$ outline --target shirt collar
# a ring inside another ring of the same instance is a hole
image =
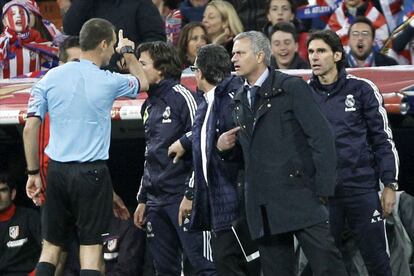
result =
[[[206,93],[204,94],[205,100],[206,98],[207,103],[211,103],[214,99],[214,92],[216,88],[216,86],[214,87]]]
[[[250,87],[255,86],[261,87],[265,80],[268,78],[269,74],[270,73],[268,68],[266,68],[266,69],[257,80],[253,85],[250,85],[247,80],[248,79],[245,79],[244,84],[244,86],[246,86],[250,88]]]
[[[97,68],[97,65],[90,60],[86,59],[79,59],[79,62],[82,63],[83,63],[96,66]]]
[[[0,222],[4,222],[10,220],[14,215],[16,211],[16,206],[12,203],[8,208],[0,213]]]

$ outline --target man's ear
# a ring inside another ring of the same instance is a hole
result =
[[[264,63],[265,57],[265,53],[263,51],[259,51],[259,53],[257,55],[257,61],[258,65],[260,63]]]
[[[109,44],[106,40],[102,40],[99,45],[99,48],[104,49],[106,49],[109,45]]]
[[[337,51],[335,52],[334,53],[334,60],[335,62],[339,62],[342,58],[342,54],[344,53]]]

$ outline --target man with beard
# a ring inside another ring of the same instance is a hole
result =
[[[378,52],[374,48],[375,29],[371,22],[368,18],[361,16],[356,19],[351,25],[348,32],[350,49],[347,55],[346,59],[347,63],[346,67],[370,67],[381,66],[398,65],[398,63],[392,58]]]

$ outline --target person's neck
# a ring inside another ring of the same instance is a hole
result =
[[[215,86],[217,85],[213,85],[207,82],[203,85],[203,90],[205,95],[207,95],[207,93],[212,92],[213,88],[217,87]]]
[[[262,66],[259,68],[258,69],[248,76],[245,77],[250,85],[254,85],[256,82],[265,71],[266,69],[267,71],[267,66]]]
[[[88,60],[95,64],[96,66],[101,67],[102,63],[101,59],[100,58],[95,51],[82,51],[80,55],[80,59],[83,59]]]
[[[356,60],[358,67],[364,67],[365,63],[365,59],[363,60],[356,58]]]
[[[210,36],[210,41],[214,42],[217,38],[218,37],[222,34],[220,33],[214,33],[216,34],[212,34],[208,35]]]
[[[322,85],[328,85],[332,84],[338,80],[338,76],[339,74],[336,68],[334,69],[336,70],[330,70],[332,71],[327,73],[327,74],[319,76],[318,77],[319,80]]]
[[[276,61],[278,68],[279,69],[289,69],[289,66],[290,64],[287,65],[283,64],[280,63]]]
[[[187,59],[190,64],[193,65],[195,61],[195,57],[193,56],[191,56],[187,55]]]

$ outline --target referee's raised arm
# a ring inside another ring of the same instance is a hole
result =
[[[148,91],[149,85],[141,65],[138,61],[135,55],[134,42],[123,36],[123,30],[121,29],[118,33],[118,44],[115,50],[120,54],[121,54],[125,62],[121,65],[124,67],[134,76],[139,80],[140,86],[140,91]]]

